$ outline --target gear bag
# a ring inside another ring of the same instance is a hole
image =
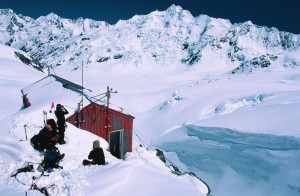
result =
[[[39,151],[43,150],[43,149],[40,144],[39,139],[39,135],[37,135],[39,134],[35,135],[30,139],[31,145],[32,145],[34,149]]]
[[[44,155],[44,159],[43,161],[38,168],[38,171],[42,172],[45,171],[51,172],[53,168],[61,168],[63,167],[59,166],[59,162],[64,158],[65,154],[60,154],[59,150],[57,148],[53,148],[51,149],[46,151]]]

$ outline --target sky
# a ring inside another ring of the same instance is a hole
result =
[[[255,24],[260,26],[275,27],[281,31],[285,31],[297,34],[300,34],[300,24],[298,20],[300,17],[300,0],[253,0],[249,1],[243,0],[165,0],[82,0],[25,0],[1,0],[0,7],[2,9],[9,8],[18,14],[35,18],[46,15],[52,12],[64,18],[76,19],[80,17],[93,19],[100,21],[106,21],[110,24],[114,24],[120,19],[128,19],[137,14],[140,15],[146,15],[153,11],[157,10],[161,11],[165,10],[173,4],[181,6],[183,9],[188,10],[195,16],[199,16],[201,14],[205,14],[211,17],[218,18],[228,19],[233,23],[240,23],[250,20]]]

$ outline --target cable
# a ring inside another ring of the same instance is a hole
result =
[[[137,137],[140,141],[143,146],[146,146],[138,134],[134,131],[134,133],[135,133]]]
[[[64,106],[74,110],[76,110],[76,108],[73,108],[69,106],[65,105]]]
[[[170,164],[169,168],[172,167],[173,170],[175,170],[175,172],[171,172],[179,175],[183,175],[187,174],[196,177],[198,179],[207,186],[208,190],[207,196],[208,195],[210,194],[211,190],[207,183],[205,182],[193,172],[189,172],[182,168],[176,165],[169,159],[165,156],[164,155],[165,160],[169,162]],[[136,128],[133,128],[136,130],[134,131],[139,140],[141,141],[142,145],[147,146],[144,143],[144,142],[147,143],[147,140],[145,136]],[[149,142],[148,147],[153,150],[156,150]],[[139,133],[143,138],[144,136],[144,139],[143,139],[137,134]],[[184,172],[181,172],[182,171]]]
[[[140,131],[139,132],[137,128],[133,128],[136,130],[134,131],[136,135],[141,142],[143,146],[146,146],[152,150],[155,150],[154,146],[153,148],[152,146],[145,136],[143,136],[143,135]]]

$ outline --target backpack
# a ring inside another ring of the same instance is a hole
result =
[[[53,168],[61,168],[63,167],[59,166],[59,162],[64,158],[65,154],[60,154],[59,150],[56,148],[51,148],[51,149],[46,151],[44,155],[44,159],[38,168],[39,171],[41,172],[46,171],[50,173],[50,171],[51,173]]]
[[[43,149],[40,144],[39,142],[39,138],[38,134],[36,135],[35,135],[30,139],[31,145],[32,145],[34,149],[39,151],[43,150]]]

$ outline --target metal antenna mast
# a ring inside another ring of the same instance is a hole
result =
[[[107,87],[107,91],[106,94],[107,100],[106,115],[106,136],[108,139],[109,127],[110,129],[109,120],[110,120],[109,117],[109,100],[112,92],[113,93],[118,93],[117,91],[113,91],[113,90],[111,87],[110,89],[108,85]]]
[[[83,122],[80,115],[80,112],[83,107],[83,92],[84,94],[83,89],[84,91],[83,82],[83,60],[82,63],[82,87],[81,91],[82,90],[81,94],[82,96],[81,100],[78,104],[77,115],[77,119],[78,127],[80,128],[81,123]]]
[[[84,90],[83,85],[83,60],[82,63],[82,101],[81,99],[82,109],[83,107],[83,88]]]

